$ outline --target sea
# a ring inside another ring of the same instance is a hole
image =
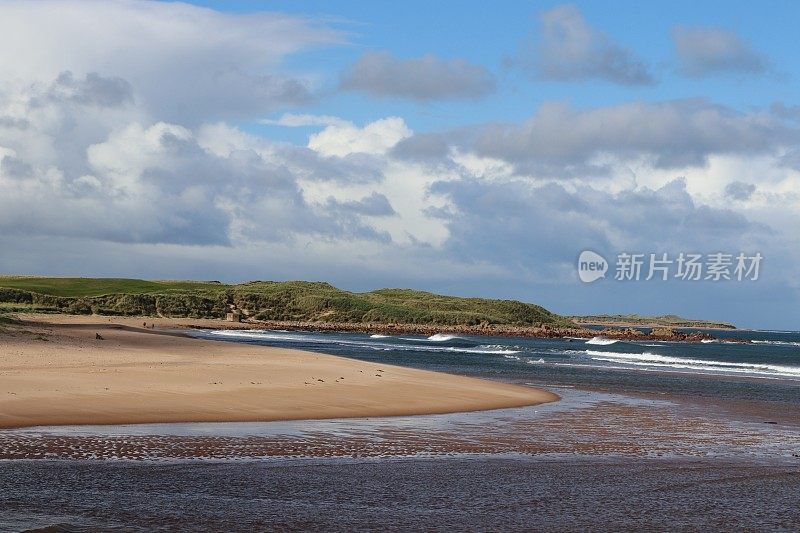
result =
[[[445,415],[257,423],[151,424],[120,426],[42,427],[0,431],[0,531],[288,531],[531,530],[544,531],[630,529],[693,531],[702,529],[800,531],[800,332],[784,331],[708,330],[717,340],[699,343],[610,340],[599,335],[593,338],[535,339],[514,337],[387,335],[274,330],[196,331],[192,335],[224,341],[310,350],[363,360],[458,374],[545,388],[559,394],[561,401],[532,407]]]

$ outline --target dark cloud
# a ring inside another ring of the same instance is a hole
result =
[[[0,175],[12,178],[22,178],[29,177],[33,171],[31,165],[14,156],[7,155],[0,158]]]
[[[770,108],[773,114],[786,120],[800,122],[800,106],[791,106],[781,102],[774,102]]]
[[[646,64],[630,50],[615,43],[604,34],[589,25],[577,7],[570,5],[562,5],[540,14],[541,28],[537,40],[523,42],[518,57],[510,59],[511,64],[520,66],[542,79],[569,82],[599,79],[623,85],[647,85],[656,82]]]
[[[465,262],[502,264],[512,269],[516,278],[524,278],[527,272],[534,271],[541,276],[553,275],[565,264],[569,265],[581,250],[588,249],[609,252],[631,251],[649,253],[703,250],[709,246],[737,250],[745,239],[770,233],[767,228],[750,222],[734,211],[697,205],[687,193],[684,180],[676,180],[658,189],[630,190],[614,194],[586,186],[572,192],[558,184],[533,185],[522,180],[498,184],[476,179],[458,181],[438,182],[433,187],[434,192],[447,195],[455,209],[438,213],[447,223],[451,235],[445,245],[447,252]]]
[[[29,121],[25,119],[12,117],[8,116],[0,116],[0,128],[5,128],[23,130],[27,129],[29,125]]]
[[[672,35],[678,57],[680,71],[686,75],[694,77],[700,77],[717,74],[728,73],[759,74],[767,70],[769,62],[764,55],[756,51],[738,37],[734,32],[722,28],[702,27],[677,27],[672,30]]]
[[[246,72],[238,69],[221,67],[219,71],[190,73],[197,78],[196,86],[186,87],[186,80],[173,75],[163,80],[163,86],[156,91],[143,95],[144,105],[156,109],[161,119],[188,125],[195,125],[202,122],[231,118],[243,118],[250,119],[290,107],[312,104],[316,100],[307,82],[300,79],[277,75]],[[185,95],[184,99],[177,98],[179,94]]]
[[[756,185],[739,181],[735,181],[728,184],[725,188],[725,194],[727,197],[735,200],[744,201],[748,200],[752,196],[756,189]]]
[[[282,160],[286,166],[299,177],[313,181],[330,181],[344,184],[367,183],[383,180],[382,168],[383,164],[382,158],[371,154],[355,153],[340,157],[323,155],[304,146],[282,144],[275,148],[276,153]]]
[[[535,188],[522,180],[498,184],[476,179],[465,179],[458,181],[437,182],[432,187],[433,192],[447,196],[453,204],[453,210],[439,210],[437,214],[446,220],[450,235],[445,245],[448,254],[466,263],[487,263],[507,266],[516,271],[556,268],[559,260],[566,257],[572,258],[582,247],[608,245],[606,236],[590,216],[590,204],[577,195],[571,194],[556,183]]]
[[[332,199],[328,199],[328,207],[333,210],[354,213],[361,215],[382,217],[395,215],[397,214],[386,197],[382,194],[374,192],[370,195],[359,200],[346,201],[342,202]]]
[[[343,73],[340,82],[340,87],[345,90],[360,91],[383,97],[396,97],[424,101],[458,98],[471,98],[483,96],[494,90],[494,82],[490,73],[484,68],[461,59],[445,60],[430,54],[418,58],[406,59],[397,58],[386,52],[367,52]]]
[[[103,108],[116,107],[133,102],[133,90],[131,84],[122,78],[101,76],[96,73],[88,73],[81,79],[76,79],[71,71],[63,71],[56,79],[45,94],[45,98],[70,102],[81,105],[94,106]]]
[[[592,158],[602,155],[611,155],[623,158],[646,156],[652,158],[652,164],[662,169],[704,165],[711,154],[749,154],[763,152],[795,143],[800,139],[800,132],[776,118],[760,112],[743,113],[703,100],[681,100],[655,103],[629,103],[581,111],[561,103],[549,103],[542,106],[533,117],[519,125],[495,124],[478,127],[473,133],[473,147],[482,155],[504,159],[524,170],[548,173],[561,172],[570,175],[581,172],[602,173],[602,167],[591,168]]]
[[[785,167],[800,171],[800,149],[796,149],[788,152],[782,156],[779,160],[780,164]]]
[[[448,140],[445,136],[437,134],[415,134],[397,143],[391,150],[391,154],[396,157],[409,160],[430,161],[442,160],[446,158],[450,148]]]

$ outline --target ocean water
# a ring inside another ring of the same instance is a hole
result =
[[[773,402],[788,408],[800,409],[800,332],[744,331],[710,331],[719,341],[699,343],[661,342],[646,340],[640,342],[618,341],[596,337],[592,339],[535,339],[511,337],[478,337],[437,334],[429,337],[410,335],[380,335],[316,332],[260,331],[225,331],[195,332],[199,336],[228,341],[277,346],[324,352],[371,361],[526,383],[536,383],[548,386],[572,386],[598,390],[677,394],[726,402],[745,401]],[[734,342],[734,338],[751,342],[745,343]]]
[[[167,424],[30,428],[0,431],[0,532],[42,528],[48,531],[275,531],[544,530],[800,530],[800,332],[713,331],[721,340],[707,343],[628,342],[603,339],[531,339],[503,337],[385,335],[275,331],[197,331],[192,334],[219,340],[303,349],[372,361],[462,374],[549,388],[561,396],[561,401],[532,407],[445,415],[259,423]]]

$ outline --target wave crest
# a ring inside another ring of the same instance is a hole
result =
[[[640,353],[608,352],[587,350],[586,354],[594,360],[627,364],[637,366],[648,366],[709,371],[763,375],[800,378],[800,367],[781,365],[754,363],[717,361],[713,360],[695,359],[661,355],[648,352]]]
[[[595,336],[585,342],[585,344],[596,345],[609,345],[619,342],[615,339],[610,339],[603,337],[599,336]]]

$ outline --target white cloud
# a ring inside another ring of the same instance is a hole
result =
[[[388,117],[368,124],[361,128],[349,122],[342,122],[329,125],[319,132],[310,136],[308,146],[313,150],[327,156],[337,156],[342,157],[351,154],[384,154],[401,140],[412,135],[412,131],[406,126],[404,119],[398,117]]]
[[[48,82],[66,70],[79,77],[95,72],[131,84],[137,104],[155,120],[197,124],[205,120],[240,117],[269,112],[288,104],[307,102],[311,98],[309,80],[281,74],[278,66],[287,55],[315,46],[343,42],[342,34],[302,17],[269,13],[231,14],[181,3],[127,0],[45,1],[12,1],[0,3],[0,46],[9,53],[0,54],[0,81],[17,79]]]

